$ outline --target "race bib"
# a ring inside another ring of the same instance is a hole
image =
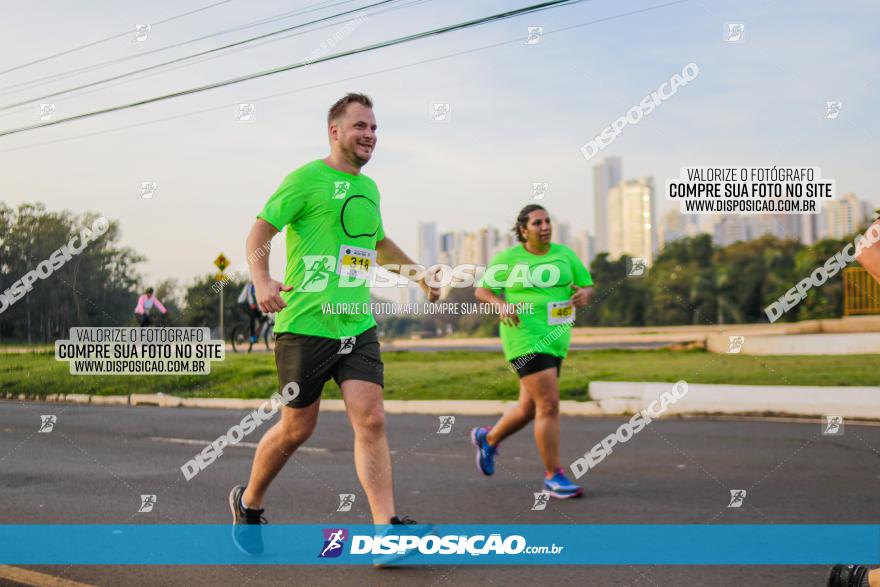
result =
[[[336,272],[341,276],[345,276],[364,279],[369,278],[371,274],[371,270],[375,267],[377,255],[376,250],[355,247],[348,245],[341,245],[337,262],[337,268]]]
[[[573,322],[575,318],[575,309],[570,300],[564,300],[566,301],[552,302],[548,303],[548,325],[555,325],[569,323]]]

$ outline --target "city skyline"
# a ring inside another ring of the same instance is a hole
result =
[[[11,206],[42,201],[50,210],[93,211],[120,222],[122,242],[147,258],[139,268],[147,284],[173,277],[183,283],[215,271],[211,262],[222,251],[236,267],[244,261],[244,239],[258,211],[290,171],[327,153],[325,110],[345,91],[363,91],[375,99],[379,138],[374,158],[363,171],[379,184],[385,232],[412,256],[418,249],[417,219],[431,219],[443,226],[474,229],[487,224],[506,230],[521,207],[534,200],[534,184],[548,184],[540,204],[572,227],[572,240],[585,230],[597,237],[592,168],[604,158],[621,157],[623,179],[651,176],[658,187],[688,165],[815,165],[844,192],[853,192],[873,206],[880,205],[873,184],[873,137],[880,133],[869,82],[879,57],[870,23],[876,21],[877,5],[859,1],[839,6],[830,20],[822,4],[805,1],[797,11],[757,1],[719,2],[698,10],[686,4],[658,8],[638,0],[625,9],[611,2],[581,3],[481,27],[479,33],[459,32],[175,100],[4,138],[0,143],[0,200]],[[510,1],[490,0],[484,3],[448,2],[439,10],[419,5],[371,15],[355,28],[341,23],[188,66],[160,70],[128,83],[53,99],[60,117],[305,59],[333,38],[336,50],[347,50],[411,33],[512,8]],[[287,2],[271,0],[257,5],[230,4],[153,28],[142,43],[129,36],[3,75],[3,105],[133,69],[132,61],[73,76],[77,69],[159,48],[291,10]],[[198,5],[188,0],[186,4],[114,4],[88,12],[60,2],[28,3],[5,15],[0,32],[17,51],[0,56],[0,71],[150,22],[154,22]],[[690,61],[699,64],[701,74],[637,124],[629,126],[594,158],[587,161],[579,148]],[[36,123],[36,104],[0,113],[0,129]],[[231,35],[136,61],[138,66],[212,47],[236,38]],[[724,43],[724,22],[745,23],[745,42]],[[54,74],[71,76],[30,88],[12,86]],[[235,118],[240,104],[253,104],[255,115],[244,121]],[[544,27],[538,43],[526,44],[528,27]],[[281,276],[285,259],[273,252],[272,275]],[[449,107],[443,121],[431,119],[435,103]],[[828,100],[843,104],[832,120],[825,114]],[[670,208],[656,190],[658,219]],[[144,182],[156,186],[149,199],[141,197]],[[825,72],[821,87],[809,82],[818,70]],[[265,32],[280,25],[268,23],[246,34]],[[805,36],[822,41],[804,45]]]

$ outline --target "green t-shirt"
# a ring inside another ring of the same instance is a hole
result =
[[[291,292],[280,292],[287,305],[276,317],[275,333],[289,332],[333,338],[356,336],[377,324],[372,313],[363,309],[369,308],[370,296],[365,277],[376,268],[376,243],[385,238],[380,211],[380,195],[375,182],[364,174],[354,175],[333,169],[322,160],[316,160],[299,168],[285,178],[258,216],[281,231],[287,226],[285,283],[294,287]],[[325,305],[334,305],[333,311],[325,311]],[[345,313],[336,312],[341,307]]]
[[[593,285],[590,273],[572,250],[564,245],[551,243],[549,251],[543,255],[536,255],[529,252],[520,244],[499,253],[493,258],[477,286],[491,289],[498,295],[502,295],[508,303],[533,304],[533,314],[520,314],[520,324],[514,327],[501,324],[500,331],[506,360],[510,361],[534,353],[543,353],[565,358],[570,342],[570,331],[575,315],[575,309],[569,301],[574,292],[570,285],[582,287]]]

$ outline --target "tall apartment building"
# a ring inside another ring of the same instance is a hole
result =
[[[653,264],[654,253],[657,248],[657,231],[654,221],[656,214],[655,209],[653,179],[644,177],[636,180],[626,181],[610,189],[608,195],[608,246],[609,258],[617,259],[624,255],[646,258],[648,265]]]

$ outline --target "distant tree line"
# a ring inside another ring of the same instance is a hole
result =
[[[793,240],[782,240],[769,236],[720,247],[714,245],[709,235],[686,238],[667,244],[642,277],[628,276],[629,256],[610,261],[607,253],[599,253],[589,266],[595,285],[592,299],[588,306],[577,311],[575,326],[636,326],[730,324],[768,322],[764,309],[855,239],[856,234],[844,239],[825,239],[809,247]],[[418,319],[413,317],[384,319],[379,321],[388,336],[421,335],[426,336],[446,331],[479,336],[497,335],[497,316],[455,316],[445,315]],[[843,271],[832,277],[820,287],[810,290],[806,299],[781,317],[780,322],[824,318],[837,318],[843,315]],[[447,301],[474,301],[473,289],[453,289]]]
[[[170,314],[162,324],[218,327],[219,283],[208,273],[184,288],[171,279],[146,285],[137,267],[146,259],[131,248],[120,244],[119,222],[110,220],[105,232],[74,255],[63,258],[57,250],[94,223],[100,215],[93,213],[49,212],[40,204],[22,204],[16,210],[0,202],[0,295],[49,258],[56,260],[50,277],[34,281],[30,290],[12,303],[0,301],[0,342],[48,343],[67,336],[72,326],[115,326],[135,324],[133,312],[138,296],[147,285],[152,285]],[[591,304],[577,312],[576,326],[640,326],[686,324],[734,324],[766,321],[764,309],[853,239],[825,239],[810,247],[792,240],[781,241],[769,236],[724,247],[714,246],[708,234],[668,243],[642,278],[627,276],[627,257],[609,261],[607,253],[600,253],[589,266],[596,286]],[[384,336],[426,335],[492,336],[497,334],[497,315],[377,316]],[[784,321],[839,317],[843,310],[842,271],[808,294],[808,298],[780,318]],[[226,333],[242,318],[235,303],[247,277],[223,283]],[[446,302],[475,302],[472,288],[453,289]]]
[[[84,325],[96,326],[117,325],[131,318],[137,297],[135,267],[143,258],[130,248],[118,245],[119,227],[117,222],[110,222],[106,232],[85,246],[81,252],[67,259],[56,252],[84,229],[91,227],[99,215],[92,213],[75,215],[67,211],[49,212],[41,204],[23,204],[15,210],[0,202],[0,295],[55,254],[56,266],[48,278],[38,279],[29,285],[33,288],[14,301],[7,299],[4,310],[0,315],[0,341],[50,342],[66,337],[70,327]]]

